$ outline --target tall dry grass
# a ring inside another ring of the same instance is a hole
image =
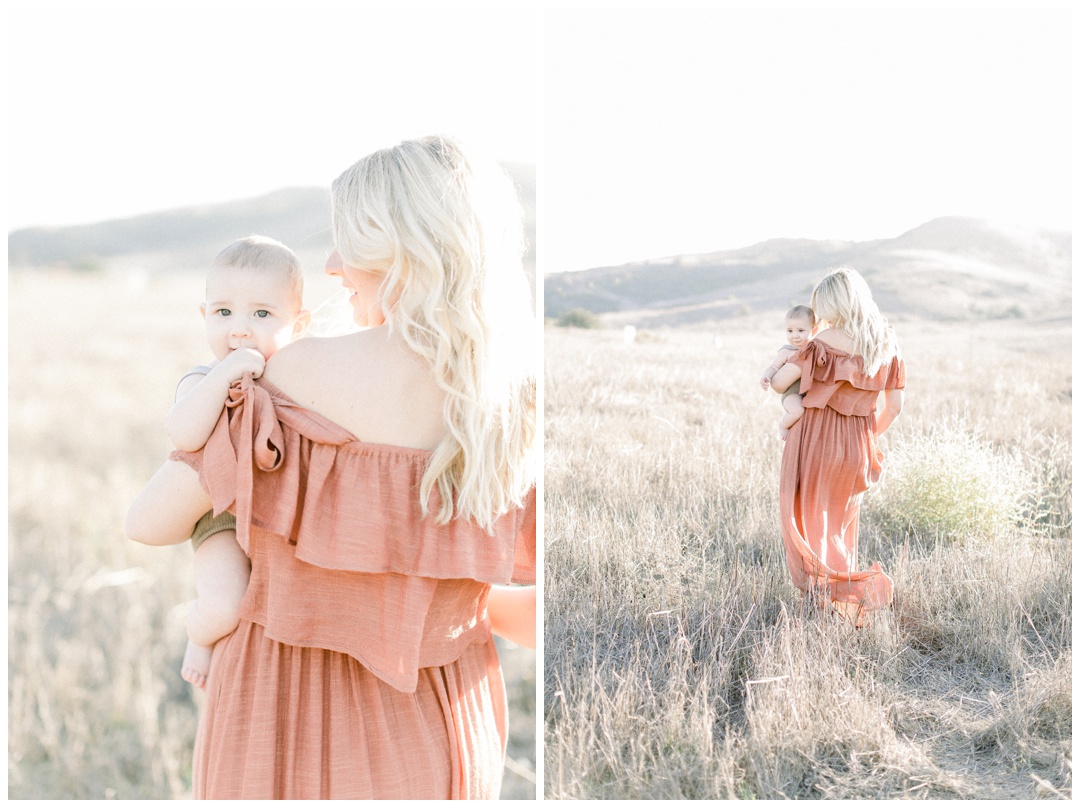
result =
[[[1068,323],[897,323],[909,371],[907,408],[887,436],[887,477],[866,499],[861,527],[862,559],[880,560],[896,582],[895,607],[861,630],[803,604],[789,580],[779,535],[777,490],[782,444],[777,437],[778,399],[755,385],[777,344],[779,318],[737,321],[711,331],[646,333],[627,346],[619,333],[548,328],[545,341],[545,794],[550,798],[1011,798],[1071,795],[1071,381]]]
[[[196,307],[202,295],[202,277],[181,274],[150,279],[116,273],[13,272],[9,278],[8,794],[12,798],[178,798],[191,796],[191,755],[200,697],[178,675],[185,640],[183,604],[194,597],[189,546],[149,548],[125,540],[121,529],[128,504],[168,453],[162,426],[179,374],[205,360],[207,351]],[[502,796],[529,799],[535,794],[535,652],[500,644],[511,708],[511,740]]]

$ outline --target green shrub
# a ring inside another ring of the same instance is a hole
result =
[[[599,328],[601,324],[598,317],[589,310],[582,308],[574,308],[561,315],[556,324],[561,327],[570,327],[591,329],[595,328]]]
[[[885,477],[868,499],[868,513],[888,534],[925,539],[962,540],[969,537],[989,537],[1015,529],[1023,514],[1029,484],[1018,462],[1004,456],[961,424],[952,424],[925,435],[910,435],[895,443],[895,448],[886,460]]]

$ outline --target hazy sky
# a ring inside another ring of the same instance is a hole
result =
[[[1068,11],[930,10],[728,10],[548,12],[544,35],[543,265],[550,272],[621,263],[636,259],[740,247],[775,236],[861,240],[892,237],[940,215],[966,215],[1069,229],[1071,222],[1071,21]]]
[[[363,154],[404,137],[443,130],[480,142],[501,159],[539,164],[539,261],[551,272],[674,254],[735,248],[776,236],[864,240],[894,236],[939,215],[967,215],[1064,228],[1071,226],[1071,21],[1066,10],[566,10],[482,11],[279,9],[108,10],[11,9],[8,13],[8,227],[88,222],[174,207],[249,197],[290,185],[324,185]]]
[[[32,224],[81,223],[192,204],[246,198],[291,185],[324,186],[365,153],[405,138],[435,132],[451,133],[483,145],[499,159],[532,163],[537,159],[538,18],[535,11],[401,10],[274,8],[274,4],[233,3],[208,9],[190,3],[176,8],[61,10],[34,4],[34,10],[9,8],[7,20],[8,94],[8,230]]]

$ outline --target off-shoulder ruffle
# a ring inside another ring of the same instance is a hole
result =
[[[491,583],[535,581],[535,489],[530,490],[522,505],[498,519],[491,535],[472,522],[458,519],[443,526],[421,516],[419,486],[429,451],[367,443],[332,422],[298,405],[269,383],[246,378],[232,387],[226,409],[202,451],[171,455],[196,469],[217,513],[229,509],[237,515],[237,539],[252,561],[251,579],[240,609],[241,618],[263,627],[266,638],[290,646],[338,651],[352,657],[389,685],[403,692],[415,692],[420,669],[444,666],[458,659],[469,647],[491,637],[486,604]],[[437,492],[431,499],[432,512],[438,508]]]
[[[872,377],[863,373],[861,357],[853,356],[815,339],[810,341],[787,361],[800,367],[800,392],[804,394],[803,406],[819,408],[828,406],[846,415],[868,415],[874,411],[877,394],[883,390],[902,389],[906,386],[906,373],[903,359],[897,354],[883,364]]]
[[[455,519],[443,526],[422,515],[419,499],[420,484],[430,451],[358,441],[350,432],[297,404],[269,382],[246,379],[233,385],[227,407],[204,448],[197,452],[175,452],[170,456],[195,468],[212,501],[215,514],[231,509],[237,516],[238,541],[250,556],[250,524],[282,537],[294,546],[297,559],[326,569],[370,573],[387,573],[445,579],[470,579],[490,583],[533,583],[535,579],[535,489],[530,490],[521,506],[499,517],[491,534],[470,520]],[[437,512],[440,500],[437,490],[432,492],[428,512]]]

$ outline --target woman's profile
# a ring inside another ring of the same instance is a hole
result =
[[[494,161],[477,159],[454,138],[426,136],[366,156],[339,176],[332,186],[334,249],[325,269],[347,288],[359,333],[293,342],[273,355],[260,379],[234,384],[229,409],[202,451],[174,453],[132,506],[128,534],[149,544],[174,543],[207,510],[236,512],[238,538],[253,566],[238,629],[215,646],[193,761],[196,798],[495,798],[499,794],[506,740],[506,702],[492,631],[528,646],[535,641],[535,589],[500,585],[535,581],[535,500],[533,456],[535,427],[534,320],[521,259],[521,214],[511,185]]]
[[[866,613],[887,605],[892,600],[892,582],[877,563],[866,570],[859,570],[858,530],[861,495],[879,478],[882,469],[878,438],[902,411],[905,369],[893,332],[879,310],[864,279],[851,267],[839,267],[825,276],[815,287],[810,301],[815,317],[825,326],[772,377],[771,386],[780,393],[799,380],[805,412],[789,431],[782,456],[780,490],[781,527],[789,570],[796,588],[815,593],[858,623]],[[875,412],[880,394],[884,393],[885,407]]]

